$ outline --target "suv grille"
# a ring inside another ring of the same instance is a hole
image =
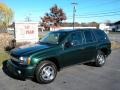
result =
[[[17,61],[19,61],[18,58],[11,56],[10,55],[11,60],[19,62]]]

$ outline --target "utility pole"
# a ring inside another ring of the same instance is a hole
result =
[[[75,17],[76,9],[76,5],[79,4],[74,2],[72,3],[73,7],[73,29],[74,31],[75,23]]]
[[[12,26],[14,29],[14,39],[16,39],[16,34],[15,25],[15,21],[14,23],[13,21]]]

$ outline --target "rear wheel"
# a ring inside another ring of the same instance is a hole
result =
[[[52,82],[55,78],[57,74],[57,70],[56,66],[53,62],[49,61],[45,61],[41,62],[38,66],[36,70],[35,77],[36,75],[36,81],[37,79],[38,83],[42,83],[46,84]]]
[[[95,65],[98,67],[101,67],[105,64],[106,60],[105,55],[102,51],[98,51],[95,61]]]

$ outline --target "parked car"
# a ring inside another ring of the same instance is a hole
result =
[[[17,48],[11,51],[11,61],[10,59],[7,63],[7,68],[9,72],[20,77],[34,77],[40,83],[49,83],[53,81],[56,77],[58,71],[67,66],[69,66],[80,63],[93,62],[96,66],[100,67],[104,65],[106,61],[106,57],[111,53],[111,45],[110,41],[104,31],[95,29],[79,29],[75,30],[64,30],[54,31],[49,33],[44,37],[36,44],[32,46],[24,47]]]

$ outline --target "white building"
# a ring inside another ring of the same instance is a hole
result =
[[[73,27],[53,27],[49,29],[51,30],[49,31],[54,31],[62,29],[73,29]],[[83,29],[87,28],[85,29],[89,28],[90,30],[90,28],[95,29],[97,28],[95,27],[74,27],[74,29]]]
[[[114,24],[114,30],[112,31],[120,31],[120,21],[116,22]]]
[[[103,30],[107,33],[109,33],[109,31],[112,31],[114,27],[113,25],[109,24],[102,23],[99,25],[99,29]]]

